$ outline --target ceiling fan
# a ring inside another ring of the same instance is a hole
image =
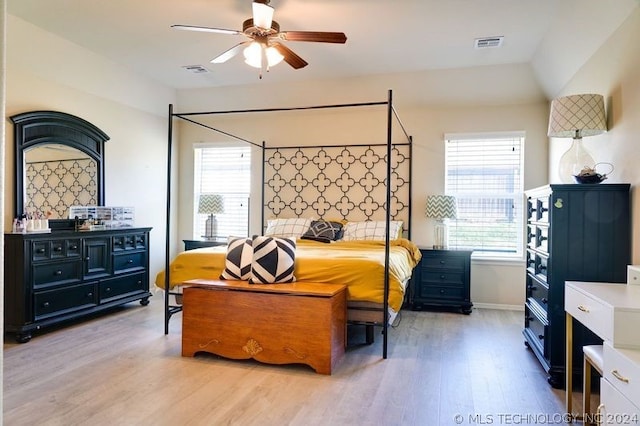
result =
[[[341,32],[293,31],[280,31],[280,25],[273,18],[274,11],[273,7],[269,6],[270,0],[252,0],[253,17],[244,21],[242,31],[189,25],[174,25],[170,27],[181,30],[208,32],[235,35],[244,35],[250,39],[237,44],[211,60],[211,63],[223,63],[234,57],[242,50],[244,51],[245,61],[248,65],[258,68],[269,70],[269,67],[277,64],[283,60],[296,70],[304,67],[309,64],[294,52],[282,43],[282,41],[294,41],[336,43],[344,44],[347,38],[345,34]]]

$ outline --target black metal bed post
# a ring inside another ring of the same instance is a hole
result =
[[[262,152],[261,175],[262,173],[261,182],[261,212],[260,235],[264,235],[265,215],[265,172],[266,148],[265,150],[266,145],[266,141],[262,141]]]
[[[413,169],[412,165],[413,161],[413,136],[408,136],[409,144],[409,159],[410,157],[409,166],[409,200],[411,200],[412,192],[412,183],[413,179],[412,178],[413,174],[412,169]],[[409,228],[407,234],[407,239],[411,240],[412,222],[411,220],[412,216],[412,202],[408,202],[408,216]]]
[[[171,166],[172,160],[173,110],[173,105],[169,103],[168,116],[168,140],[167,163],[167,183],[166,206],[166,222],[165,255],[165,271],[164,304],[164,319],[165,323],[164,332],[166,336],[169,332],[169,318],[170,320],[169,305],[170,275],[170,225],[171,219],[170,215],[171,207],[171,178],[172,168]]]
[[[384,296],[383,301],[383,359],[387,359],[388,333],[388,322],[389,317],[388,308],[389,284],[389,266],[390,240],[391,198],[391,177],[392,169],[391,165],[392,145],[392,90],[389,90],[388,95],[387,122],[387,170],[386,213],[385,252]]]

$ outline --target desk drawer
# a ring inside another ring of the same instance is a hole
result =
[[[633,401],[640,401],[640,351],[628,349],[617,349],[611,346],[610,342],[605,342],[603,351],[603,377],[628,398]]]
[[[602,378],[600,382],[601,386],[601,403],[600,420],[602,425],[635,425],[640,424],[640,408],[631,400],[619,391],[607,380]]]
[[[565,287],[565,311],[599,336],[604,340],[613,340],[613,313],[611,307],[571,287]]]

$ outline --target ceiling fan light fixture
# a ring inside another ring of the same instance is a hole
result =
[[[265,30],[271,29],[274,12],[274,8],[265,3],[255,1],[252,3],[253,17],[253,22],[255,26]]]
[[[249,46],[245,48],[243,52],[245,59],[245,63],[256,68],[262,68],[262,53],[263,45],[257,42],[252,42]],[[268,68],[274,66],[280,63],[285,57],[273,47],[266,47],[265,53],[266,55]]]

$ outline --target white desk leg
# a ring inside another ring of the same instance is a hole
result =
[[[566,410],[567,414],[572,415],[572,371],[573,351],[572,320],[572,316],[568,313],[566,313],[566,352],[565,374],[566,404]]]

